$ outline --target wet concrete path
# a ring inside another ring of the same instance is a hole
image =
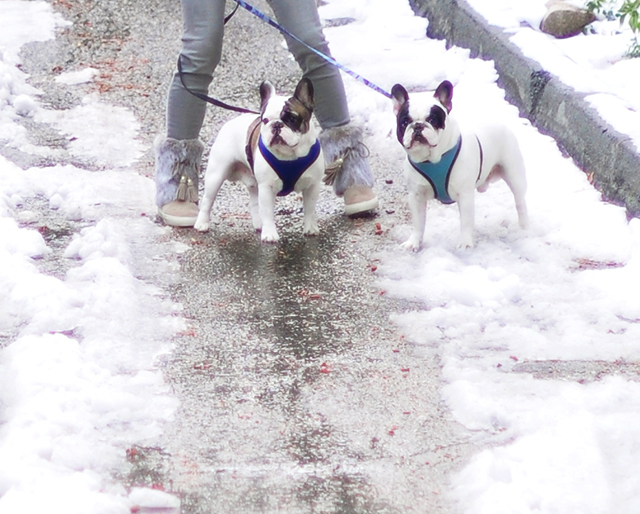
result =
[[[319,238],[309,239],[291,232],[278,246],[261,245],[256,235],[247,230],[248,220],[221,229],[218,235],[181,234],[193,248],[186,254],[182,269],[190,278],[176,287],[192,327],[180,340],[167,366],[167,375],[183,403],[178,422],[166,436],[167,474],[175,491],[183,493],[185,512],[451,512],[444,497],[448,475],[467,448],[467,435],[456,431],[440,401],[438,359],[436,350],[408,346],[389,320],[389,314],[405,307],[388,299],[374,286],[375,265],[361,252],[375,237],[375,220],[354,221],[337,215],[326,222]]]

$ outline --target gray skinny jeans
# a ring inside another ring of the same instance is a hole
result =
[[[181,0],[183,15],[182,62],[185,81],[190,89],[206,95],[216,67],[220,61],[224,27],[223,23],[225,0]],[[315,115],[322,128],[326,129],[347,124],[350,119],[345,92],[339,70],[296,41],[285,37],[289,49],[300,66],[304,76],[309,78],[314,85],[316,106]],[[176,72],[170,85],[167,104],[167,137],[179,140],[198,139],[205,115],[206,103],[186,91]],[[268,0],[278,21],[281,25],[311,46],[330,56],[328,46],[322,31],[315,0]]]

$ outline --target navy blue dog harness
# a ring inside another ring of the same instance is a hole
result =
[[[295,185],[299,179],[304,173],[317,159],[320,153],[321,147],[319,140],[317,140],[306,156],[293,160],[280,160],[272,154],[263,142],[262,138],[260,137],[258,144],[261,153],[269,165],[271,166],[283,183],[282,189],[276,196],[286,196],[294,190]]]
[[[448,204],[454,203],[448,193],[448,185],[451,171],[456,161],[460,151],[462,137],[460,136],[456,145],[452,148],[443,154],[441,159],[438,163],[434,163],[427,161],[417,163],[410,159],[409,160],[414,169],[424,177],[430,184],[434,190],[435,198],[443,203]]]

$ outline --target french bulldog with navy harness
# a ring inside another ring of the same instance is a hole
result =
[[[289,98],[276,95],[274,86],[266,81],[260,85],[261,111],[260,117],[250,114],[244,114],[223,125],[211,149],[205,176],[204,195],[194,227],[200,231],[207,231],[210,226],[210,213],[215,199],[224,180],[243,181],[250,194],[250,211],[254,228],[261,232],[262,242],[277,242],[279,237],[276,227],[274,213],[276,196],[283,196],[295,191],[303,194],[303,233],[310,236],[317,235],[319,231],[316,219],[315,210],[325,170],[324,159],[317,132],[311,118],[314,107],[314,92],[311,80],[303,78],[297,85],[294,95]]]
[[[397,137],[407,153],[405,168],[409,191],[409,204],[413,221],[412,234],[402,246],[417,252],[422,244],[425,226],[427,200],[437,199],[444,203],[458,203],[461,228],[459,248],[472,247],[475,211],[474,202],[475,191],[485,192],[490,182],[501,178],[505,180],[514,195],[520,226],[525,229],[529,224],[525,196],[527,186],[524,162],[515,136],[505,125],[495,124],[484,126],[476,133],[461,129],[452,113],[453,85],[448,81],[443,81],[432,95],[417,94],[410,97],[403,85],[396,84],[392,89],[394,111],[397,117]]]

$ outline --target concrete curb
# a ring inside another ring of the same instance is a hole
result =
[[[596,110],[584,100],[584,94],[578,93],[542,68],[538,63],[524,56],[518,47],[509,41],[509,36],[498,27],[489,25],[486,20],[472,9],[465,0],[409,0],[416,13],[429,18],[428,37],[446,40],[448,44],[470,49],[473,57],[493,60],[500,76],[498,83],[506,92],[507,99],[519,108],[521,114],[529,119],[540,131],[553,137],[567,154],[572,157],[579,167],[593,176],[593,183],[607,201],[626,206],[629,216],[640,216],[640,155],[629,137],[618,132],[600,117]]]

